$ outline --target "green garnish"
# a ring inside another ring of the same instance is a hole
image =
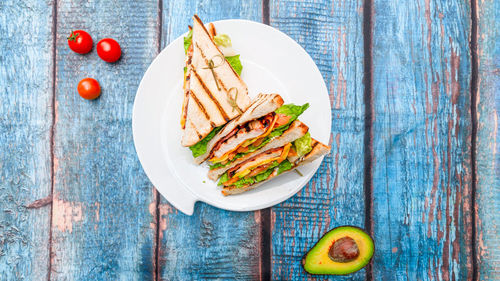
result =
[[[194,145],[189,147],[189,148],[192,152],[193,157],[197,157],[202,155],[206,153],[207,147],[208,142],[223,128],[223,126],[219,126],[219,127],[214,128],[206,137]]]

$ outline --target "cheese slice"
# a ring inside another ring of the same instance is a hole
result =
[[[278,163],[280,163],[285,160],[290,150],[290,148],[292,144],[288,142],[288,144],[284,146],[283,150],[280,156],[278,157],[273,158],[265,160],[258,162],[244,170],[240,172],[235,174],[232,178],[237,177],[242,178],[248,174],[255,168],[269,163],[274,161],[278,161]]]
[[[213,164],[222,162],[228,159],[229,155],[233,152],[236,151],[240,146],[241,148],[241,144],[237,145],[239,146],[234,147],[236,148],[230,150],[226,153],[225,154],[218,158],[215,157],[210,159],[208,160],[213,163]]]

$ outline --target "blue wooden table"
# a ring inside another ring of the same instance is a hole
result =
[[[193,0],[95,1],[3,0],[0,7],[0,280],[316,280],[329,278],[305,274],[299,260],[328,229],[347,224],[363,227],[374,237],[376,248],[372,263],[360,272],[344,277],[328,277],[333,280],[490,280],[500,279],[500,169],[498,119],[500,104],[500,0],[420,0],[404,1],[382,0],[287,0],[239,1]],[[156,192],[141,168],[132,143],[131,112],[136,89],[148,65],[166,45],[185,31],[195,12],[206,22],[228,18],[241,18],[266,23],[290,35],[312,56],[322,73],[329,90],[332,109],[331,152],[309,184],[294,197],[270,209],[244,213],[226,212],[198,202],[193,217],[181,214]],[[65,40],[73,29],[86,29],[97,40],[113,36],[123,47],[123,57],[117,64],[106,64],[94,52],[81,56],[70,51]],[[90,76],[98,79],[104,91],[96,101],[82,100],[75,91],[78,80]]]

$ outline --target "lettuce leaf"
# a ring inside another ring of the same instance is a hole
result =
[[[238,188],[240,188],[248,184],[252,184],[256,181],[255,180],[254,178],[246,178],[248,179],[243,178],[234,183],[234,186]]]
[[[292,168],[292,164],[287,160],[285,160],[279,164],[278,169],[278,173],[277,173],[278,175],[282,173],[291,169]]]
[[[311,151],[312,149],[311,143],[312,141],[309,131],[305,135],[298,139],[293,142],[293,145],[297,153],[298,157],[301,157],[305,155]]]
[[[235,187],[239,188],[244,186],[248,184],[252,184],[260,182],[266,180],[271,174],[274,170],[276,166],[281,165],[276,161],[274,161],[270,167],[266,170],[260,173],[253,177],[245,179],[245,178],[239,180],[233,184]]]
[[[283,105],[275,111],[278,114],[282,114],[287,115],[292,117],[287,124],[287,125],[292,123],[294,121],[309,107],[309,103],[307,103],[301,106],[290,104]]]
[[[236,56],[231,56],[225,57],[228,62],[238,75],[242,75],[241,74],[243,67],[240,60],[240,55],[234,55]]]
[[[266,180],[272,173],[274,170],[274,168],[270,168],[264,172],[259,174],[254,177],[256,183],[259,182]]]
[[[212,170],[218,168],[225,167],[229,165],[233,162],[239,158],[243,157],[246,154],[242,153],[238,153],[233,159],[224,164],[220,163],[216,163],[212,165],[209,166],[211,171]]]
[[[229,180],[228,174],[227,172],[225,173],[220,177],[218,182],[217,185],[221,185],[225,182]]]
[[[194,145],[189,147],[189,148],[192,152],[193,157],[197,157],[202,155],[206,152],[208,143],[223,127],[224,126],[221,126],[214,128],[206,137]]]
[[[192,28],[188,33],[186,37],[184,37],[184,46],[185,54],[187,54],[187,50],[188,52],[189,47],[192,43],[192,35],[193,33]]]
[[[230,37],[226,34],[219,34],[215,36],[214,37],[213,39],[216,45],[226,47],[231,47],[232,45]]]

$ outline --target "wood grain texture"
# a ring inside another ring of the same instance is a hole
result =
[[[156,229],[156,219],[154,190],[142,170],[133,146],[131,125],[132,107],[137,87],[142,76],[158,50],[158,3],[154,1],[129,2],[95,1],[60,1],[57,8],[57,49],[55,141],[54,169],[55,173],[52,224],[51,280],[148,280],[154,278],[154,245]],[[86,29],[94,39],[94,51],[83,56],[72,52],[68,47],[66,38],[73,29]],[[109,64],[99,59],[95,51],[95,45],[101,38],[112,37],[120,43],[122,48],[122,57],[117,63]],[[76,91],[78,81],[86,77],[96,78],[101,84],[102,94],[99,99],[92,101],[83,100]]]
[[[53,38],[51,34],[52,24],[52,6],[42,1],[1,1],[0,6],[0,86],[1,91],[0,114],[0,280],[43,280],[47,278],[49,259],[50,205],[38,208],[28,209],[24,206],[50,195],[51,189],[50,131],[52,122]]]
[[[472,276],[472,223],[471,194],[472,190],[471,173],[471,124],[470,105],[471,57],[469,47],[471,24],[469,1],[455,0],[427,0],[409,1],[403,4],[388,0],[374,0],[373,62],[374,68],[374,108],[375,112],[374,133],[373,204],[374,236],[376,248],[373,266],[374,279],[397,280],[470,280]]]
[[[321,236],[333,227],[344,225],[364,226],[363,164],[364,136],[363,70],[362,1],[355,0],[337,1],[270,1],[270,24],[286,33],[303,46],[317,64],[328,86],[332,109],[331,153],[325,157],[318,171],[309,184],[298,194],[281,204],[272,208],[272,278],[276,280],[306,280],[314,278],[304,272],[300,262],[302,257],[316,242]],[[359,280],[365,278],[365,270],[346,277],[337,277],[336,280]]]
[[[479,69],[477,101],[476,105],[478,125],[476,143],[476,166],[477,174],[476,197],[476,219],[478,271],[478,277],[482,280],[496,280],[500,275],[500,169],[500,146],[498,142],[500,138],[498,128],[498,114],[500,107],[500,2],[492,0],[481,0],[477,2],[478,22],[478,55]]]
[[[193,216],[187,216],[176,211],[163,197],[159,206],[160,222],[159,264],[160,268],[159,277],[165,280],[205,280],[209,279],[228,280],[257,280],[261,277],[260,259],[261,261],[260,245],[261,241],[260,212],[231,212],[220,210],[202,203],[197,203]],[[187,31],[187,26],[192,24],[191,16],[196,13],[206,23],[219,19],[238,18],[250,19],[256,21],[262,21],[261,14],[262,9],[260,1],[179,1],[163,1],[162,26],[162,46],[164,47],[180,35]],[[223,29],[217,31],[223,33]]]

